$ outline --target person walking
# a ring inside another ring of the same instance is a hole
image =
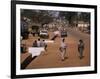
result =
[[[78,45],[78,51],[80,55],[80,59],[84,58],[83,57],[84,45],[84,43],[82,39],[80,39]]]
[[[64,37],[61,42],[61,45],[59,49],[61,53],[61,56],[63,62],[65,59],[65,57],[67,45],[65,42],[65,41]]]

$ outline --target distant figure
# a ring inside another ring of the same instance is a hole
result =
[[[37,47],[37,41],[35,40],[33,44],[33,47]]]
[[[26,53],[27,52],[27,48],[25,44],[21,44],[21,53]]]
[[[40,47],[41,46],[40,37],[37,42],[37,47]]]
[[[21,18],[21,37],[22,35],[23,39],[27,39],[28,37],[28,22],[26,22],[26,18]]]
[[[67,46],[65,42],[65,39],[62,39],[60,48],[59,49],[61,53],[62,62],[63,60],[64,62],[66,51]]]
[[[40,41],[40,46],[43,47],[44,47],[44,45],[45,41],[43,40]]]
[[[45,51],[47,51],[47,45],[45,41],[46,40],[43,40],[44,46]]]
[[[21,53],[23,53],[23,44],[21,44]]]
[[[44,47],[45,51],[47,51],[47,45],[44,39],[43,41],[42,39],[41,43],[41,47]]]
[[[20,38],[21,42],[23,39],[22,35]]]
[[[82,41],[80,38],[78,45],[78,50],[80,55],[80,59],[84,58],[83,57],[84,45],[83,39]]]

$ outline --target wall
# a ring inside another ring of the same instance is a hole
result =
[[[10,0],[0,0],[0,78],[3,79],[9,79],[10,77],[10,57],[11,59],[10,54],[10,30],[11,32],[10,25]],[[53,79],[57,78],[58,79],[100,79],[100,61],[99,63],[100,57],[99,58],[100,54],[99,52],[100,52],[99,46],[100,42],[99,39],[100,41],[100,35],[99,37],[100,30],[99,32],[100,26],[99,28],[100,24],[100,21],[99,23],[100,19],[100,15],[98,15],[98,74],[94,74],[82,75],[66,76],[51,77],[47,77],[37,78],[35,79]],[[98,0],[33,0],[36,1],[41,1],[45,2],[46,1],[51,2],[66,3],[82,4],[87,4],[98,5],[98,14],[100,14],[100,1]]]

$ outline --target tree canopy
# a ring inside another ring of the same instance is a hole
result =
[[[32,21],[32,22],[36,23],[45,24],[46,22],[46,24],[54,21],[55,18],[58,18],[59,20],[59,18],[63,20],[63,19],[69,22],[70,26],[71,25],[76,21],[77,24],[79,20],[80,21],[89,22],[90,24],[90,13],[88,12],[78,12],[64,11],[59,11],[45,10],[37,10],[25,9],[21,9],[21,15],[22,17],[25,16],[31,19]]]

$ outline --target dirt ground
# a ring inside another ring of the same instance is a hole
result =
[[[42,52],[41,55],[37,57],[28,64],[25,69],[35,69],[39,68],[37,69],[42,68],[52,68],[67,67],[75,67],[90,66],[90,35],[86,34],[76,30],[77,29],[71,29],[69,28],[67,29],[68,33],[68,37],[65,37],[65,41],[68,45],[66,55],[65,57],[67,58],[63,61],[61,61],[61,55],[59,49],[60,44],[61,40],[61,38],[57,37],[55,41],[53,42],[55,43],[48,44],[47,50],[46,52]],[[83,40],[85,44],[84,55],[83,59],[81,59],[79,58],[79,54],[77,49],[78,41],[79,39],[83,39]],[[25,41],[28,47],[32,46],[34,40],[36,40],[40,37],[36,36],[34,37],[31,35],[29,35],[29,39],[27,40],[23,40],[24,43]],[[52,36],[52,32],[49,32],[50,37],[49,40]],[[22,57],[21,55],[21,60],[26,57],[23,57],[25,56],[27,55],[25,55],[23,56]],[[24,54],[20,54],[22,55],[23,55]]]

